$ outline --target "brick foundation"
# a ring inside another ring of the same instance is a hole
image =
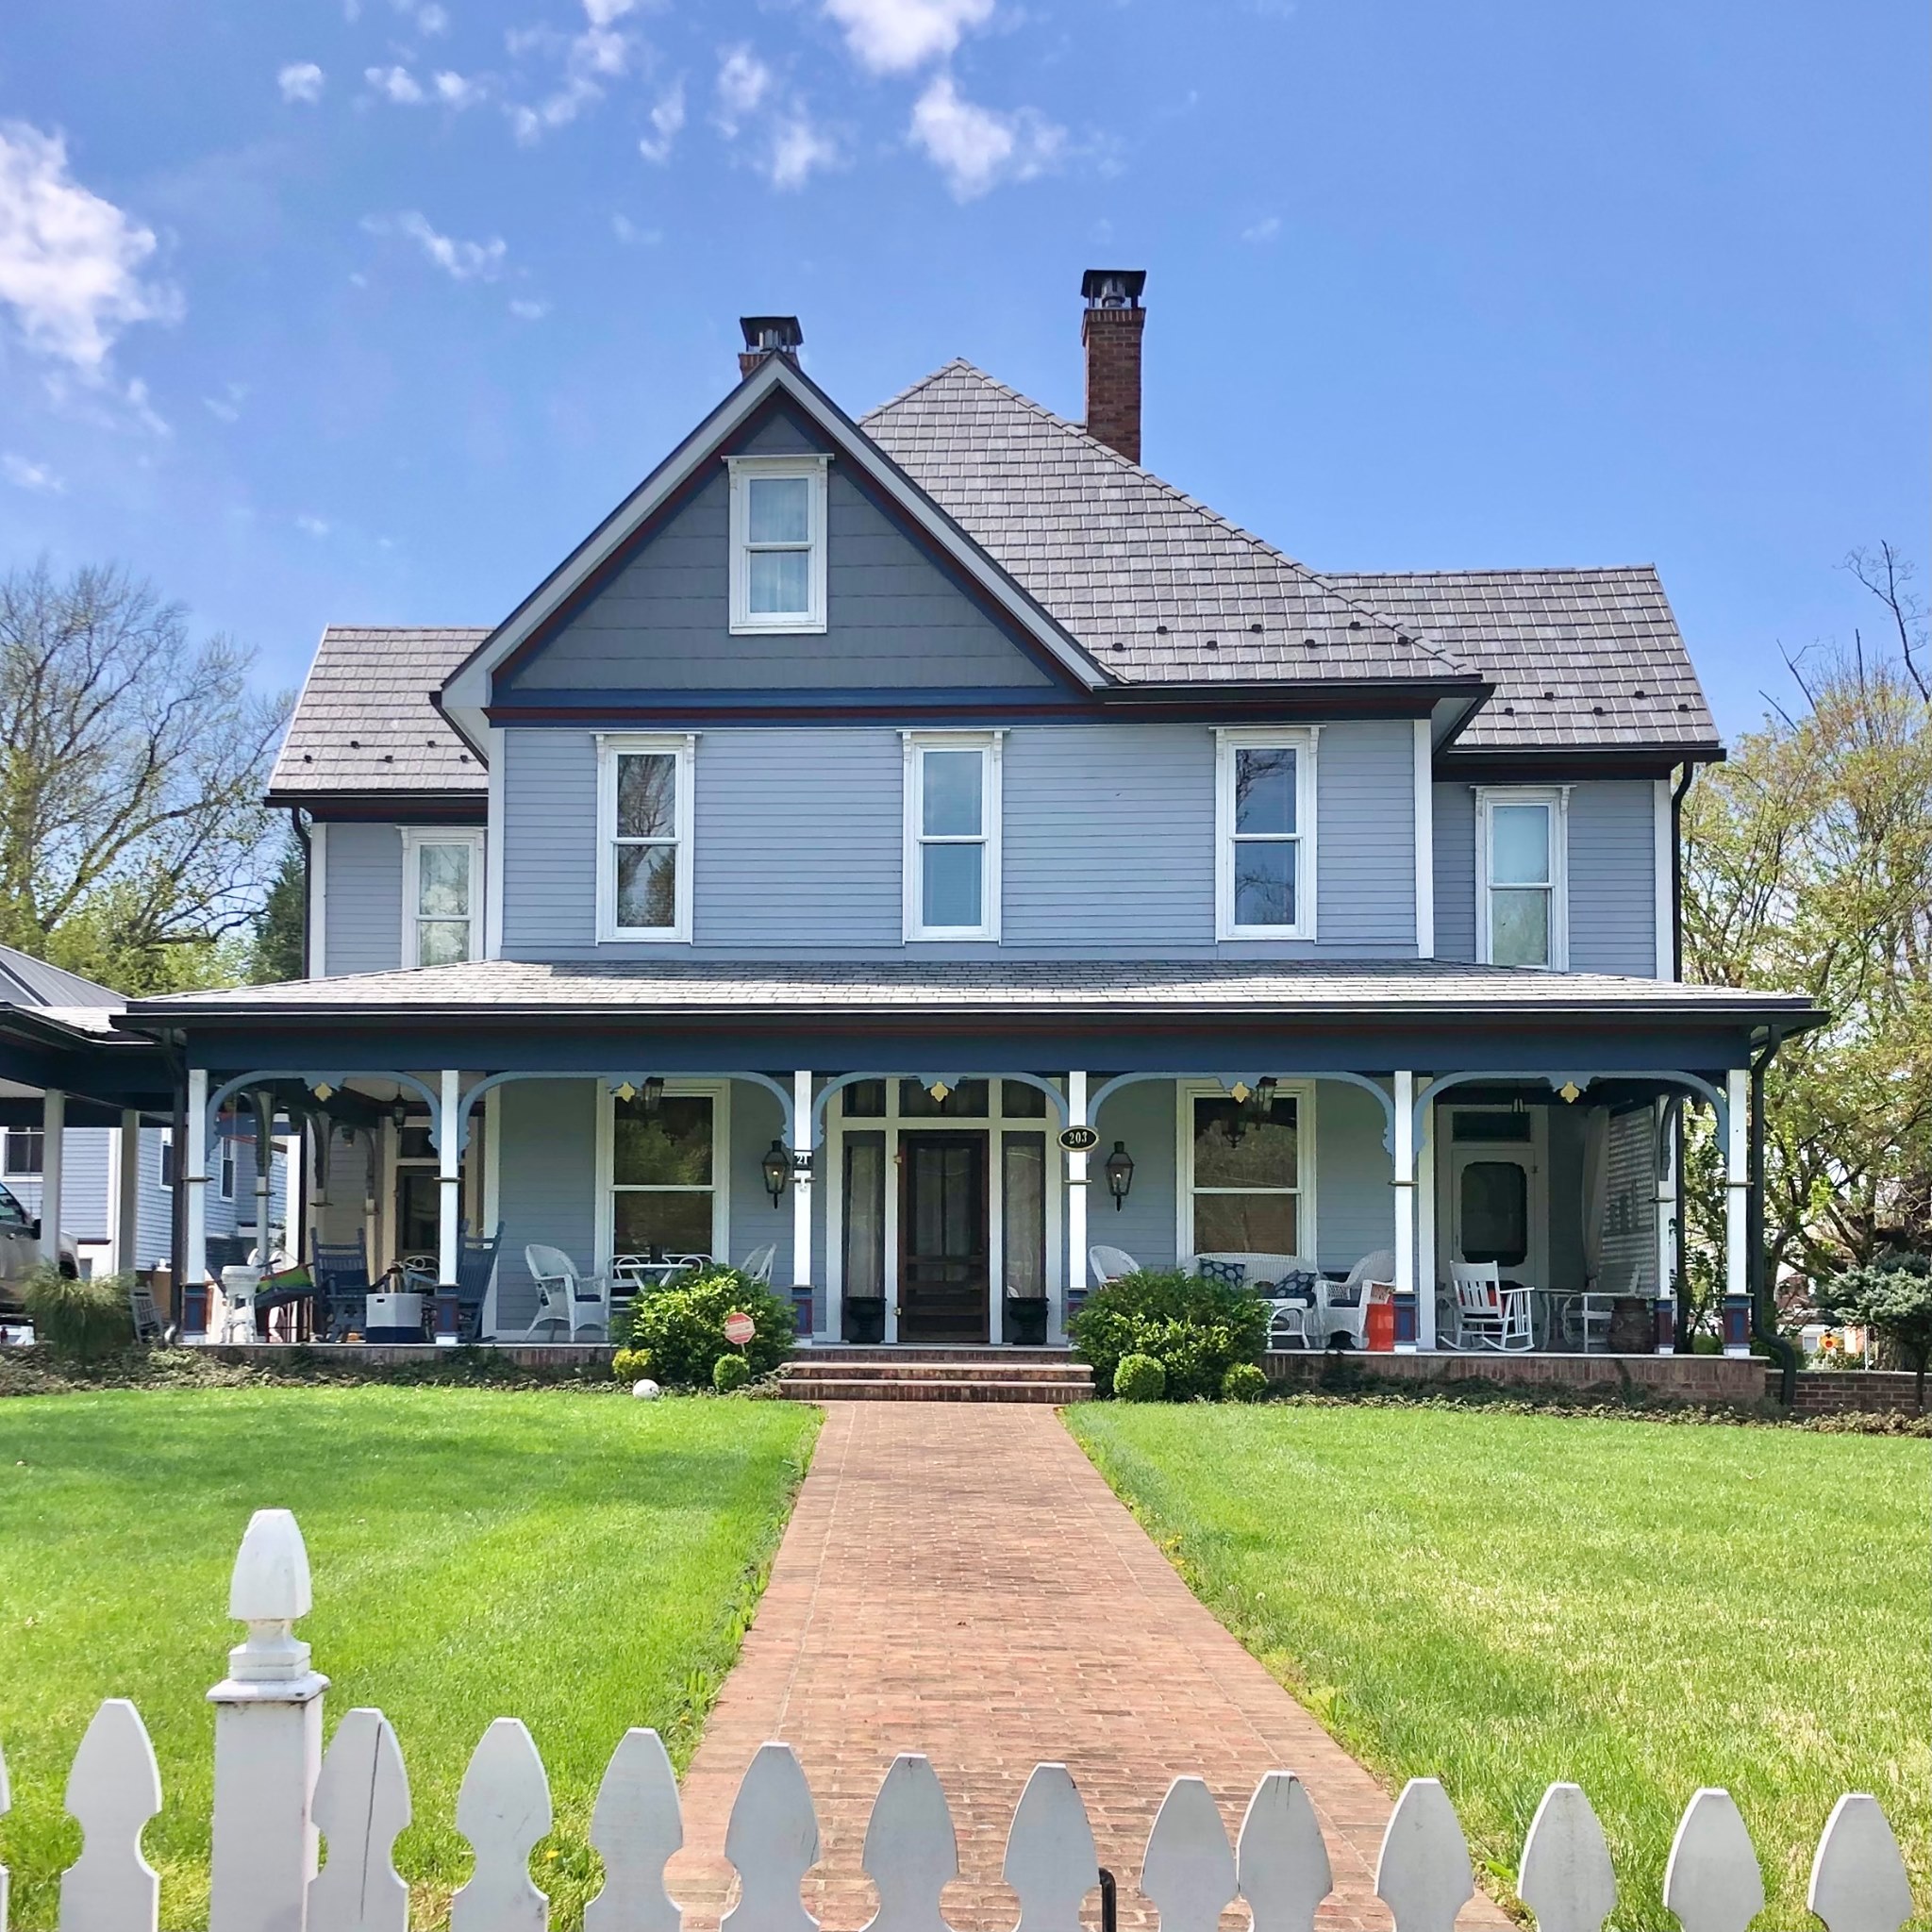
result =
[[[1764,1399],[1767,1388],[1761,1360],[1707,1356],[1524,1354],[1350,1354],[1342,1359],[1356,1373],[1393,1382],[1447,1385],[1477,1381],[1551,1391],[1557,1390],[1623,1393],[1633,1391],[1654,1398],[1701,1404],[1755,1404]],[[1264,1371],[1276,1382],[1315,1386],[1334,1363],[1324,1352],[1281,1351],[1264,1357]]]
[[[1792,1414],[1798,1418],[1848,1413],[1932,1412],[1932,1401],[1923,1405],[1914,1401],[1915,1377],[1909,1373],[1876,1371],[1810,1371],[1797,1374]],[[1774,1367],[1766,1375],[1766,1391],[1775,1399],[1779,1387],[1779,1374]]]

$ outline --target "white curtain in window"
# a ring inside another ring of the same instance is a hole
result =
[[[1609,1114],[1606,1108],[1594,1108],[1585,1114],[1582,1192],[1584,1265],[1587,1281],[1594,1287],[1601,1279],[1609,1178]]]

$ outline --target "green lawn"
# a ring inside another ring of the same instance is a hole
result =
[[[1803,1908],[1810,1855],[1833,1802],[1847,1788],[1876,1793],[1905,1846],[1922,1912],[1932,1905],[1932,1446],[1927,1441],[1707,1425],[1473,1414],[1424,1408],[1272,1406],[1252,1408],[1093,1404],[1069,1412],[1073,1431],[1222,1620],[1364,1760],[1391,1778],[1438,1774],[1457,1805],[1478,1863],[1507,1887],[1541,1790],[1557,1778],[1581,1783],[1606,1825],[1623,1890],[1616,1925],[1674,1927],[1657,1902],[1671,1837],[1686,1802],[1700,1784],[1728,1786],[1740,1803],[1764,1865],[1771,1907],[1761,1926],[1816,1927]]]
[[[467,1755],[494,1715],[525,1718],[548,1768],[558,1829],[536,1856],[570,1925],[599,1880],[584,1836],[597,1778],[625,1725],[656,1724],[681,1770],[711,1696],[734,1655],[816,1429],[816,1411],[792,1404],[673,1400],[645,1405],[608,1395],[354,1387],[114,1392],[0,1401],[0,1737],[13,1782],[14,1813],[0,1823],[0,1861],[13,1867],[14,1924],[37,1929],[56,1923],[58,1873],[78,1851],[79,1833],[59,1802],[75,1747],[103,1696],[134,1698],[155,1741],[166,1801],[144,1843],[162,1878],[162,1926],[205,1926],[212,1713],[203,1699],[242,1631],[225,1620],[227,1578],[240,1535],[255,1507],[293,1507],[308,1541],[317,1607],[301,1628],[327,1676],[330,1720],[357,1705],[379,1705],[394,1724],[411,1779],[416,1823],[399,1843],[398,1867],[417,1884],[418,1923],[437,1924],[470,1861],[451,1820]]]

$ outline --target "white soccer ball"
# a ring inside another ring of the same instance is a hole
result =
[[[651,1400],[658,1398],[662,1392],[659,1385],[653,1379],[643,1378],[637,1381],[632,1385],[631,1393],[634,1398],[641,1400]]]

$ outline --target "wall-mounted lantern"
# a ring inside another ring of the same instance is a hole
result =
[[[662,1076],[649,1075],[642,1083],[641,1093],[643,1113],[648,1117],[655,1117],[659,1111],[664,1094],[665,1084]]]
[[[1122,1141],[1117,1140],[1104,1165],[1108,1187],[1118,1212],[1130,1192],[1135,1166]]]
[[[781,1140],[774,1139],[760,1163],[765,1186],[774,1208],[778,1206],[790,1182],[793,1169],[792,1158]]]

